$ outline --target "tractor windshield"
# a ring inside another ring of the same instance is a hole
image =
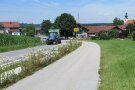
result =
[[[52,37],[53,36],[57,36],[59,34],[56,32],[50,32],[50,36]]]

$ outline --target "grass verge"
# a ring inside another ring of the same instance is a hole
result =
[[[99,86],[99,90],[135,90],[135,41],[127,40],[96,40],[92,42],[94,42],[98,43],[101,47],[101,54],[102,52],[101,59],[101,68],[99,72],[100,74],[101,81],[101,85]]]
[[[0,89],[4,88],[18,81],[23,78],[24,78],[29,75],[33,74],[35,72],[56,61],[57,60],[58,60],[64,56],[75,50],[80,46],[83,44],[80,42],[75,42],[73,43],[71,42],[67,44],[62,46],[63,47],[60,47],[56,50],[54,50],[47,52],[43,50],[38,51],[36,54],[32,52],[30,55],[28,60],[18,62],[8,65],[7,65],[0,67]],[[21,69],[21,71],[20,72],[16,74],[15,69],[16,68],[17,68],[20,67]]]

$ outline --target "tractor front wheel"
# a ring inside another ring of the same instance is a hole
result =
[[[58,43],[61,44],[61,39],[60,40],[59,38]]]
[[[58,39],[55,39],[55,44],[58,44]]]
[[[50,43],[50,41],[48,40],[46,40],[46,44],[49,45]]]

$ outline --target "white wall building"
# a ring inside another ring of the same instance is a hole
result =
[[[5,34],[9,34],[8,30],[10,30],[10,28],[3,28]]]
[[[0,22],[0,33],[7,34],[16,35],[20,35],[20,31],[19,28],[20,26],[18,22]]]

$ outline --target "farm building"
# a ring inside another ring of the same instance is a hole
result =
[[[19,28],[20,26],[18,22],[0,22],[0,33],[3,34],[7,34],[16,35],[20,35],[20,31]]]
[[[88,33],[87,35],[88,31],[87,27],[79,23],[77,23],[77,27],[79,28],[79,32],[77,34],[78,37],[81,38],[87,38],[88,37]]]
[[[108,31],[109,31],[114,29],[119,31],[119,33],[123,33],[126,29],[126,25],[119,25],[117,26],[91,26],[87,27],[88,31],[88,36],[96,36],[100,31],[104,31],[107,35]]]

